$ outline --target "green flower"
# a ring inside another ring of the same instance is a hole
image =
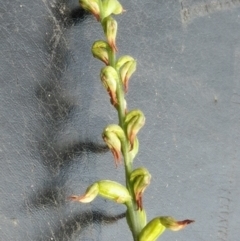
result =
[[[139,235],[139,241],[154,241],[166,230],[164,229],[169,229],[173,231],[177,231],[182,229],[189,224],[195,221],[191,220],[176,221],[174,218],[166,216],[162,216],[164,217],[157,217],[151,220],[142,230]]]
[[[137,134],[144,124],[145,122],[145,117],[142,111],[138,110],[133,110],[129,112],[128,112],[125,118],[125,121],[124,125],[125,125],[127,130],[127,134],[131,147],[131,151],[133,148],[134,141]]]
[[[118,79],[118,74],[114,68],[110,66],[106,66],[101,69],[100,77],[103,84],[105,88],[109,94],[111,102],[114,106],[117,104],[117,99],[116,94]]]
[[[91,12],[96,18],[99,22],[100,18],[100,13],[99,4],[99,0],[79,0],[79,5],[80,3],[81,7],[87,11]]]
[[[116,14],[114,15],[120,14],[124,11],[122,5],[116,0],[102,0],[102,5],[103,9],[102,14],[102,20],[104,20],[104,19],[112,14]]]
[[[127,189],[122,185],[116,182],[108,180],[101,180],[99,181],[94,183],[88,187],[84,195],[79,196],[75,196],[75,195],[69,197],[69,200],[74,201],[76,201],[84,203],[88,203],[94,200],[97,196],[98,195],[102,196],[104,198],[115,201],[115,202],[123,204],[128,202],[132,199]]]
[[[102,23],[103,29],[108,42],[111,47],[113,51],[117,52],[116,40],[117,32],[118,25],[116,20],[110,16],[109,16],[105,18]]]
[[[123,130],[120,126],[116,125],[108,125],[104,130],[102,135],[103,139],[106,143],[110,149],[114,157],[114,159],[116,166],[120,163],[121,159],[121,152],[122,142],[123,144],[126,140],[125,135]]]
[[[116,69],[119,71],[122,82],[124,86],[125,94],[128,90],[128,86],[129,80],[132,75],[136,70],[136,61],[130,56],[126,55],[119,58],[116,65]]]
[[[94,57],[100,60],[106,64],[107,65],[109,65],[109,54],[110,50],[111,50],[109,45],[108,43],[104,41],[98,40],[99,41],[95,41],[92,47],[92,53]]]
[[[148,185],[150,184],[151,176],[147,169],[143,167],[142,167],[134,170],[130,175],[130,180],[133,187],[133,188],[138,209],[142,210],[143,208],[142,199],[143,193]]]

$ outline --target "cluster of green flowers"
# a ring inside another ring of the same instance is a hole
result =
[[[102,61],[105,65],[100,72],[100,78],[110,98],[110,102],[118,112],[119,124],[112,124],[107,126],[103,131],[102,135],[103,139],[113,154],[116,166],[120,165],[122,158],[124,161],[126,176],[126,187],[116,182],[109,180],[101,180],[94,183],[88,187],[84,195],[78,196],[71,196],[69,200],[85,203],[91,202],[99,195],[104,198],[109,199],[121,204],[125,204],[127,208],[126,217],[129,227],[132,232],[134,241],[154,241],[163,233],[166,228],[171,230],[176,231],[181,229],[193,221],[189,220],[177,221],[171,217],[158,217],[153,219],[147,224],[146,214],[143,205],[142,198],[146,187],[150,184],[151,176],[147,169],[142,167],[133,170],[133,160],[138,152],[139,144],[137,136],[138,133],[145,123],[145,117],[141,110],[127,110],[127,103],[125,99],[125,94],[128,90],[129,79],[136,70],[136,60],[127,54],[116,59],[117,46],[116,42],[117,30],[117,21],[111,16],[114,14],[121,14],[124,10],[121,4],[116,0],[79,0],[81,7],[92,13],[101,24],[107,41],[99,40],[95,42],[92,47],[92,53],[94,57]]]

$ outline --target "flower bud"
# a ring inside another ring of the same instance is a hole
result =
[[[141,231],[139,235],[139,241],[156,241],[159,236],[165,231],[166,227],[161,224],[161,222],[159,222],[158,218],[155,218],[149,222]]]
[[[132,161],[133,161],[138,152],[139,148],[139,142],[137,136],[134,140],[133,146],[131,151],[129,153],[130,156]]]
[[[104,130],[102,136],[103,139],[106,143],[110,149],[114,157],[115,165],[117,166],[121,161],[121,149],[122,143],[126,141],[125,135],[123,130],[120,126],[116,125],[108,125]]]
[[[116,71],[113,67],[109,66],[106,66],[101,69],[100,77],[102,82],[104,86],[108,92],[111,100],[111,103],[115,106],[117,103],[117,99],[116,94],[118,79],[118,75]]]
[[[120,75],[122,82],[124,86],[125,92],[129,91],[128,90],[128,83],[131,76],[136,70],[136,61],[130,56],[126,55],[119,58],[116,65],[116,69],[119,70]]]
[[[92,53],[94,57],[100,60],[106,64],[107,65],[109,65],[109,55],[110,47],[108,43],[104,41],[99,40],[95,42],[94,43],[92,47]]]
[[[99,195],[100,195],[105,198],[116,201],[118,203],[125,203],[130,201],[131,199],[131,197],[127,188],[120,184],[116,182],[108,180],[102,180],[98,182],[99,188]]]
[[[164,217],[159,217],[159,219],[162,224],[163,225],[167,228],[173,231],[178,231],[182,229],[189,224],[195,221],[193,220],[189,220],[189,219],[181,221],[177,221],[172,217],[166,216],[162,216]]]
[[[88,203],[92,201],[96,198],[97,194],[107,199],[115,201],[118,203],[125,203],[131,200],[131,197],[127,189],[122,185],[116,182],[108,180],[101,180],[99,181],[94,183],[88,187],[84,195],[80,196],[70,196],[69,199],[73,201],[78,201],[84,203]]]
[[[164,232],[166,228],[171,230],[173,231],[177,231],[183,228],[187,225],[195,221],[191,220],[176,221],[174,218],[166,216],[162,216],[164,217],[157,217],[151,220],[142,230],[139,235],[139,241],[154,241]]]
[[[72,201],[78,201],[84,203],[88,203],[94,200],[99,193],[99,188],[97,183],[93,183],[92,185],[87,188],[84,195],[78,196],[71,196],[68,198]]]
[[[112,14],[112,13],[118,15],[116,14],[120,14],[124,11],[122,5],[116,0],[103,0],[102,5],[103,9],[102,14],[102,20]]]
[[[148,185],[150,184],[151,176],[147,169],[143,167],[142,167],[134,170],[130,175],[130,180],[133,187],[133,188],[138,209],[142,210],[143,209],[142,198],[143,193]]]
[[[106,132],[103,134],[103,138],[106,143],[110,149],[114,157],[115,163],[117,168],[118,163],[120,163],[121,159],[121,143],[119,139],[114,133],[110,132]]]
[[[128,55],[123,55],[125,56],[122,56],[117,60],[116,67],[117,70],[121,70],[120,69],[125,63],[130,62],[134,60],[134,58]]]
[[[99,4],[99,0],[79,0],[79,5],[80,3],[81,7],[87,11],[91,12],[96,18],[99,22],[100,18],[100,13]]]
[[[125,118],[125,123],[124,123],[126,127],[127,131],[128,138],[130,142],[131,148],[130,150],[134,149],[133,148],[133,146],[134,140],[137,134],[143,125],[144,125],[145,121],[145,117],[143,113],[139,110],[133,110],[129,112],[128,112]]]
[[[117,26],[117,21],[110,16],[109,16],[105,18],[102,23],[103,29],[108,42],[111,47],[113,51],[117,52],[116,40],[117,30],[118,24]]]

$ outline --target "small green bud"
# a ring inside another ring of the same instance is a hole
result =
[[[130,201],[131,199],[131,197],[126,187],[116,182],[108,180],[102,180],[98,182],[99,188],[99,195],[100,195],[105,198],[116,201],[118,203],[125,203]]]
[[[84,195],[80,196],[71,196],[68,198],[72,201],[78,201],[84,203],[88,203],[94,200],[98,194],[99,195],[103,197],[107,199],[112,200],[118,203],[122,203],[122,204],[130,201],[131,197],[127,189],[122,185],[116,182],[108,180],[101,180],[99,181],[94,183],[88,187]]]
[[[138,209],[142,210],[143,209],[142,198],[144,192],[147,186],[150,184],[151,176],[147,169],[143,167],[142,167],[134,170],[130,175],[130,180],[133,187],[134,192],[135,196],[136,204],[137,202]]]
[[[134,58],[128,55],[123,55],[125,56],[122,56],[117,60],[116,67],[117,70],[120,70],[121,67],[128,62],[134,61]]]
[[[139,142],[137,136],[134,140],[133,146],[131,151],[129,153],[130,156],[132,161],[133,161],[138,152],[139,148]]]
[[[124,123],[127,129],[127,132],[128,138],[130,142],[131,148],[130,150],[134,149],[133,148],[133,146],[134,140],[137,134],[143,125],[144,125],[145,121],[145,117],[141,110],[133,110],[129,112],[128,112],[125,118],[125,123]]]
[[[102,15],[102,19],[103,19],[111,15],[112,14],[120,14],[124,11],[122,5],[116,0],[103,0],[102,3],[103,8]]]
[[[156,241],[159,236],[165,231],[166,227],[161,224],[161,222],[159,222],[158,218],[155,218],[149,222],[142,230],[139,235],[139,241]]]
[[[111,102],[114,106],[117,104],[117,99],[116,94],[118,79],[118,74],[115,69],[111,66],[106,66],[101,69],[100,77],[103,84],[109,94]]]
[[[117,30],[118,25],[116,20],[114,19],[110,16],[109,16],[105,18],[102,23],[103,29],[108,42],[111,47],[113,51],[117,52],[116,40]]]
[[[89,186],[86,190],[84,195],[78,196],[71,196],[68,198],[72,201],[78,201],[84,203],[88,203],[94,200],[99,193],[99,188],[97,183],[93,183],[93,184]]]
[[[136,70],[136,62],[135,60],[131,62],[126,62],[128,63],[124,64],[120,71],[120,73],[121,79],[124,85],[124,89],[127,94],[128,90],[128,86],[129,80],[131,76]]]
[[[121,159],[121,143],[119,139],[114,133],[110,132],[106,132],[103,134],[103,138],[106,143],[110,149],[114,157],[115,163],[117,167],[118,163],[120,163]]]
[[[99,0],[79,0],[79,5],[80,3],[81,7],[87,11],[91,12],[96,18],[99,22],[100,18],[100,13],[99,4]]]
[[[167,228],[171,230],[172,231],[178,231],[182,229],[189,224],[195,221],[193,220],[189,220],[189,219],[181,221],[178,221],[176,220],[172,217],[167,216],[163,216],[158,218],[162,224],[163,225]]]
[[[129,80],[132,75],[136,70],[136,61],[130,56],[126,55],[119,58],[116,65],[116,69],[119,70],[121,79],[124,86],[124,89],[126,93],[128,90],[128,86]]]
[[[122,143],[126,141],[125,135],[123,130],[120,126],[116,125],[108,125],[104,130],[102,136],[103,139],[106,143],[110,149],[114,157],[114,159],[116,166],[121,162],[121,149]]]
[[[109,55],[110,47],[108,43],[104,41],[99,40],[95,42],[94,43],[92,47],[92,53],[94,57],[102,61],[107,65],[109,65]]]
[[[166,216],[162,216],[164,217],[157,217],[151,220],[142,230],[139,235],[139,241],[154,241],[164,232],[166,228],[172,230],[172,231],[176,231],[180,230],[189,224],[195,221],[191,220],[176,221],[174,218]]]

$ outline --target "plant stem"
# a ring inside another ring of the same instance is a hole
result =
[[[134,240],[134,241],[138,241],[138,236],[141,231],[142,230],[144,225],[146,225],[141,222],[140,212],[141,211],[137,210],[137,207],[134,196],[135,196],[132,186],[130,182],[130,175],[132,171],[132,162],[131,158],[129,154],[129,144],[128,142],[126,143],[122,143],[122,152],[124,160],[125,168],[125,172],[126,186],[129,191],[129,192],[132,197],[132,201],[127,204],[127,210],[129,218],[129,225],[131,225],[130,229],[131,229]],[[125,102],[123,87],[123,85],[121,81],[119,81],[117,88],[118,111],[119,125],[124,131],[127,138],[127,134],[125,126],[124,128],[125,109],[125,105],[124,100]],[[110,61],[110,65],[115,68],[116,62],[116,58],[114,50],[112,51],[111,52]]]
[[[111,50],[109,54],[110,55],[109,57],[109,61],[110,67],[111,65],[114,69],[116,66],[115,67],[116,63],[116,55],[114,50]]]
[[[129,147],[128,143],[123,143],[122,149],[123,157],[124,157],[125,171],[126,186],[129,191],[129,192],[132,197],[132,201],[128,203],[127,208],[127,213],[128,211],[130,229],[131,229],[134,240],[134,241],[138,241],[138,236],[143,227],[141,223],[141,219],[139,215],[140,214],[138,210],[137,211],[137,207],[134,196],[135,196],[133,189],[130,182],[130,175],[132,171],[132,160],[130,159],[129,152]],[[117,91],[117,98],[119,102],[118,114],[119,118],[119,124],[123,129],[125,131],[125,135],[126,135],[126,131],[124,128],[123,122],[125,115],[125,109],[121,108],[123,100],[124,100],[124,96],[122,88],[122,84]]]
[[[141,214],[139,210],[137,209],[137,205],[135,201],[135,195],[132,187],[130,181],[130,175],[132,171],[132,162],[131,158],[129,154],[129,143],[127,142],[128,143],[123,143],[122,149],[123,159],[124,157],[125,172],[126,186],[132,198],[132,200],[131,201],[127,203],[127,214],[129,218],[128,222],[133,236],[134,241],[138,241],[138,237],[145,224],[141,223]],[[127,140],[127,132],[125,126],[124,128],[125,108],[125,100],[124,96],[123,85],[120,78],[120,74],[119,76],[119,81],[117,85],[117,92],[116,90],[118,104],[117,111],[118,112],[119,126],[124,130]],[[109,53],[109,65],[116,69],[116,54],[114,49],[112,49]],[[102,1],[99,1],[100,17],[101,20],[102,18],[102,12],[103,8],[102,5]]]

